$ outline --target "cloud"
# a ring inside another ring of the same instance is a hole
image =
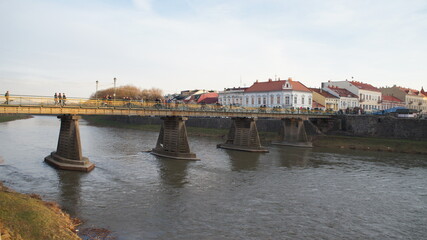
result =
[[[423,53],[427,52],[426,43],[421,40],[426,38],[426,4],[422,1],[322,1],[310,0],[302,2],[294,0],[240,1],[166,1],[134,0],[127,3],[94,1],[89,4],[84,1],[69,2],[44,0],[35,2],[22,0],[0,2],[0,29],[3,33],[0,60],[0,79],[2,86],[49,95],[64,84],[68,88],[71,96],[89,96],[93,91],[94,82],[98,80],[108,86],[116,76],[120,85],[131,84],[142,87],[159,87],[169,93],[192,88],[218,89],[240,85],[240,77],[248,86],[257,79],[264,80],[277,75],[283,78],[291,76],[312,87],[327,79],[340,80],[353,76],[378,86],[384,83],[384,79],[400,84],[402,78],[411,78],[406,83],[408,87],[421,88],[420,83],[426,74],[423,64],[427,60]],[[27,87],[27,81],[50,82],[39,88]],[[16,79],[15,84],[11,84],[11,80]]]

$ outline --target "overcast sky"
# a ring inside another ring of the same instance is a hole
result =
[[[117,86],[130,84],[143,88],[159,87],[166,93],[172,93],[187,89],[206,89],[221,90],[226,87],[249,86],[256,80],[265,81],[269,78],[279,77],[283,79],[290,77],[303,83],[309,87],[319,87],[322,81],[352,79],[368,83],[378,87],[396,84],[416,89],[427,88],[427,1],[421,0],[196,0],[0,0],[0,91],[10,90],[12,94],[39,95],[51,95],[55,92],[65,92],[71,97],[87,97],[95,91],[97,79],[100,89],[113,87],[113,78],[117,77]]]

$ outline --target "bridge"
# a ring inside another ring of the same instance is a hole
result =
[[[282,129],[280,133],[280,141],[272,144],[306,147],[312,147],[311,140],[306,132],[305,127],[309,119],[331,118],[335,113],[303,109],[255,108],[228,106],[173,103],[151,102],[132,100],[103,100],[72,98],[60,101],[51,97],[29,96],[10,96],[9,99],[0,99],[0,113],[9,114],[56,115],[61,121],[57,150],[45,158],[46,162],[55,167],[60,169],[90,172],[96,166],[87,158],[82,156],[79,126],[78,122],[82,115],[111,115],[142,116],[159,117],[163,120],[157,142],[151,153],[158,156],[182,160],[198,160],[197,155],[190,150],[185,122],[190,117],[222,117],[231,118],[232,123],[225,142],[217,146],[221,148],[252,152],[269,152],[261,144],[256,124],[258,118],[282,119]]]

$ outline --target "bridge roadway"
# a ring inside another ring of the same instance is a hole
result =
[[[277,119],[290,118],[300,118],[306,120],[310,118],[329,118],[335,114],[322,111],[309,111],[305,109],[299,110],[268,108],[233,107],[227,106],[227,107],[211,105],[189,104],[164,104],[152,102],[128,101],[117,100],[113,101],[100,100],[80,99],[75,98],[67,99],[65,105],[60,104],[55,102],[54,98],[40,97],[12,96],[7,105],[3,103],[4,97],[0,100],[3,104],[0,104],[0,113],[17,114],[52,115],[60,115],[64,114],[77,115],[130,115],[145,116],[176,117],[226,117],[233,118],[237,117],[254,118],[273,118]]]
[[[269,152],[261,144],[256,124],[256,118],[273,118],[282,120],[282,128],[278,145],[288,145],[302,147],[312,147],[311,138],[306,132],[306,126],[310,124],[309,119],[330,118],[335,114],[324,112],[304,110],[297,110],[270,108],[257,108],[225,107],[213,105],[167,104],[132,101],[100,101],[76,99],[67,99],[65,104],[61,104],[51,98],[22,98],[15,97],[8,102],[0,105],[0,113],[9,114],[56,115],[61,119],[61,124],[58,142],[57,150],[46,157],[45,161],[56,168],[80,171],[90,171],[96,166],[87,158],[82,156],[79,126],[78,121],[81,115],[112,115],[159,116],[163,120],[156,147],[152,149],[152,154],[163,157],[181,160],[198,160],[195,154],[190,151],[185,123],[188,117],[226,117],[232,119],[232,124],[224,144],[218,144],[218,148],[252,152]]]

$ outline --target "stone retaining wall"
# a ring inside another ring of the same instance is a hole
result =
[[[356,115],[349,115],[347,116],[340,116],[342,123],[342,131],[346,133],[346,135],[361,136],[366,136],[392,138],[398,138],[420,140],[427,140],[427,120],[423,119],[398,118],[390,116]]]

